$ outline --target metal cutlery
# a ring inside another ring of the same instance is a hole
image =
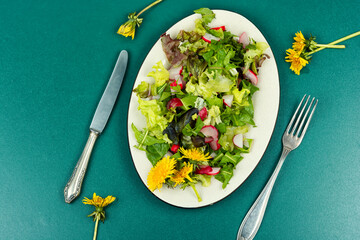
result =
[[[122,84],[126,69],[128,60],[128,52],[124,50],[120,52],[120,53],[113,71],[105,90],[99,102],[90,126],[90,134],[84,149],[64,190],[65,203],[71,203],[80,193],[82,184],[90,157],[93,148],[96,140],[103,131],[105,127],[117,98],[120,88]]]
[[[282,140],[283,148],[281,156],[277,165],[272,175],[264,188],[246,215],[241,224],[239,228],[237,236],[237,240],[252,240],[255,236],[261,224],[267,205],[272,189],[277,177],[280,170],[283,164],[285,159],[290,152],[298,147],[302,141],[309,125],[318,102],[315,98],[312,98],[310,105],[308,106],[304,116],[302,116],[311,96],[307,97],[306,101],[299,114],[298,113],[300,108],[306,97],[305,94],[300,103],[290,121],[283,135]],[[307,119],[307,115],[312,107],[312,111]]]

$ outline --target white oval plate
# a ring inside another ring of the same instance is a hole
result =
[[[152,193],[160,199],[169,204],[180,207],[187,208],[196,208],[210,205],[223,199],[234,191],[243,183],[256,167],[263,155],[267,147],[273,132],[278,113],[280,93],[278,72],[274,56],[270,48],[265,51],[271,57],[265,61],[260,69],[258,87],[261,89],[253,95],[253,101],[255,114],[254,119],[257,127],[251,129],[245,136],[254,140],[250,154],[243,154],[244,158],[236,167],[232,178],[226,188],[222,190],[222,183],[213,178],[210,187],[203,187],[198,183],[197,189],[203,201],[199,203],[192,189],[188,188],[184,190],[177,188],[172,190],[164,186],[160,191],[156,190]],[[147,186],[147,176],[152,166],[146,157],[145,152],[138,150],[133,146],[138,144],[131,128],[133,122],[139,130],[146,126],[146,122],[145,118],[138,109],[137,95],[132,94],[130,101],[128,112],[128,137],[130,150],[135,167],[143,183]],[[244,17],[236,13],[223,10],[213,10],[217,17],[211,22],[210,26],[215,27],[225,25],[226,29],[234,34],[238,35],[245,31],[248,35],[256,41],[267,42],[262,34],[257,27]],[[161,60],[166,59],[162,49],[160,38],[155,44],[148,54],[141,67],[134,84],[134,88],[143,81],[151,81],[147,74],[152,71],[152,66]],[[183,19],[171,27],[167,32],[173,39],[177,34],[182,29],[190,31],[194,28],[194,20],[201,17],[199,14],[193,14]]]

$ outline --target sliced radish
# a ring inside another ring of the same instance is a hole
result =
[[[209,143],[213,141],[215,139],[212,137],[205,137],[205,140],[204,138],[205,143]]]
[[[183,104],[181,100],[182,99],[176,98],[172,98],[172,100],[171,98],[167,104],[167,109],[169,109],[179,107],[183,106]]]
[[[182,75],[183,70],[183,66],[181,66],[181,68],[179,72],[180,75]]]
[[[256,85],[258,82],[258,78],[257,76],[252,70],[248,69],[244,74],[244,76],[250,80],[252,84]]]
[[[169,79],[175,79],[176,75],[180,75],[182,71],[182,68],[184,67],[180,66],[178,67],[173,67],[168,70],[169,74]]]
[[[241,148],[243,148],[243,141],[244,143],[243,138],[243,134],[236,134],[233,138],[233,144],[238,147]]]
[[[186,84],[187,83],[183,80],[183,76],[178,74],[176,75],[175,75],[174,79],[171,79],[170,77],[170,87],[178,86],[179,85],[181,89],[184,89]],[[174,90],[173,92],[175,92]]]
[[[200,168],[195,171],[195,173],[200,174],[206,174],[212,171],[212,167],[207,165],[200,165]]]
[[[211,148],[215,151],[219,149],[220,149],[220,144],[218,142],[218,135],[219,135],[218,131],[214,126],[210,125],[206,125],[199,131],[202,132],[205,136],[206,137],[212,137],[213,139],[209,144]]]
[[[209,144],[213,151],[214,150],[215,151],[220,149],[221,146],[220,145],[218,142],[218,139],[215,140],[215,138],[213,141],[209,143]]]
[[[208,33],[206,33],[203,37],[202,35],[202,39],[207,42],[210,43],[211,43],[211,40],[219,41],[221,39],[219,38],[214,36]]]
[[[171,152],[176,153],[178,150],[180,146],[177,144],[173,144],[170,149],[170,151],[173,151]]]
[[[205,174],[210,175],[218,175],[216,174],[220,173],[221,168],[219,167],[214,167],[211,169],[213,170]]]
[[[224,32],[226,30],[225,26],[221,26],[219,27],[215,27],[210,29],[217,30],[222,29]]]
[[[205,126],[199,131],[205,135],[205,137],[212,137],[213,139],[213,141],[218,139],[218,131],[214,126],[210,125],[207,125]]]
[[[196,174],[201,174],[212,175],[216,175],[220,172],[221,168],[219,167],[213,167],[205,165],[201,165],[200,168],[195,171]]]
[[[198,114],[202,121],[207,117],[208,113],[206,107],[203,107],[199,112],[199,114]]]
[[[243,46],[244,49],[247,45],[249,45],[250,42],[246,32],[243,32],[239,37],[239,44],[240,42]]]
[[[225,95],[221,98],[223,98],[223,102],[226,106],[231,107],[233,100],[234,96],[232,95]]]

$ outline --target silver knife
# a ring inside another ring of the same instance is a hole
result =
[[[113,71],[105,90],[101,98],[96,110],[90,126],[90,134],[84,149],[74,169],[70,179],[67,184],[64,190],[65,203],[71,203],[80,193],[82,184],[93,147],[97,138],[102,132],[105,127],[117,98],[120,88],[122,84],[126,69],[128,60],[128,52],[124,50],[120,52],[120,53]]]

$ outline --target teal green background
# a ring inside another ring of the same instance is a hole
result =
[[[169,239],[173,240],[196,239],[235,239],[240,223],[273,171],[281,152],[281,136],[296,106],[304,94],[310,94],[319,98],[319,104],[302,145],[288,156],[273,190],[263,223],[255,239],[360,239],[360,190],[359,97],[360,83],[359,74],[360,36],[344,42],[346,50],[324,50],[314,55],[312,62],[298,76],[289,70],[289,64],[284,61],[285,50],[290,48],[295,31],[301,31],[307,36],[313,33],[319,43],[327,43],[360,30],[359,1],[261,1],[257,2],[224,0],[220,1],[178,1],[166,0],[142,15],[144,21],[133,40],[115,34],[118,28],[127,18],[128,13],[140,10],[152,1],[83,1],[0,0],[0,212],[1,216],[0,239],[92,239],[94,224],[88,216],[94,209],[81,203],[83,197],[91,197],[94,192],[102,196],[113,195],[117,197],[116,202],[106,209],[107,218],[104,224],[100,224],[98,239]],[[211,206],[198,209],[183,209],[171,206],[159,200],[149,192],[138,177],[129,152],[126,126],[128,105],[133,84],[142,62],[154,43],[168,28],[200,7],[230,10],[245,16],[257,26],[267,39],[277,60],[281,89],[281,98],[278,119],[270,144],[258,166],[244,184],[227,198]],[[63,190],[82,151],[88,136],[88,130],[93,114],[111,73],[118,54],[123,48],[129,52],[128,70],[116,105],[105,131],[98,140],[92,155],[80,197],[70,204],[64,203]]]

